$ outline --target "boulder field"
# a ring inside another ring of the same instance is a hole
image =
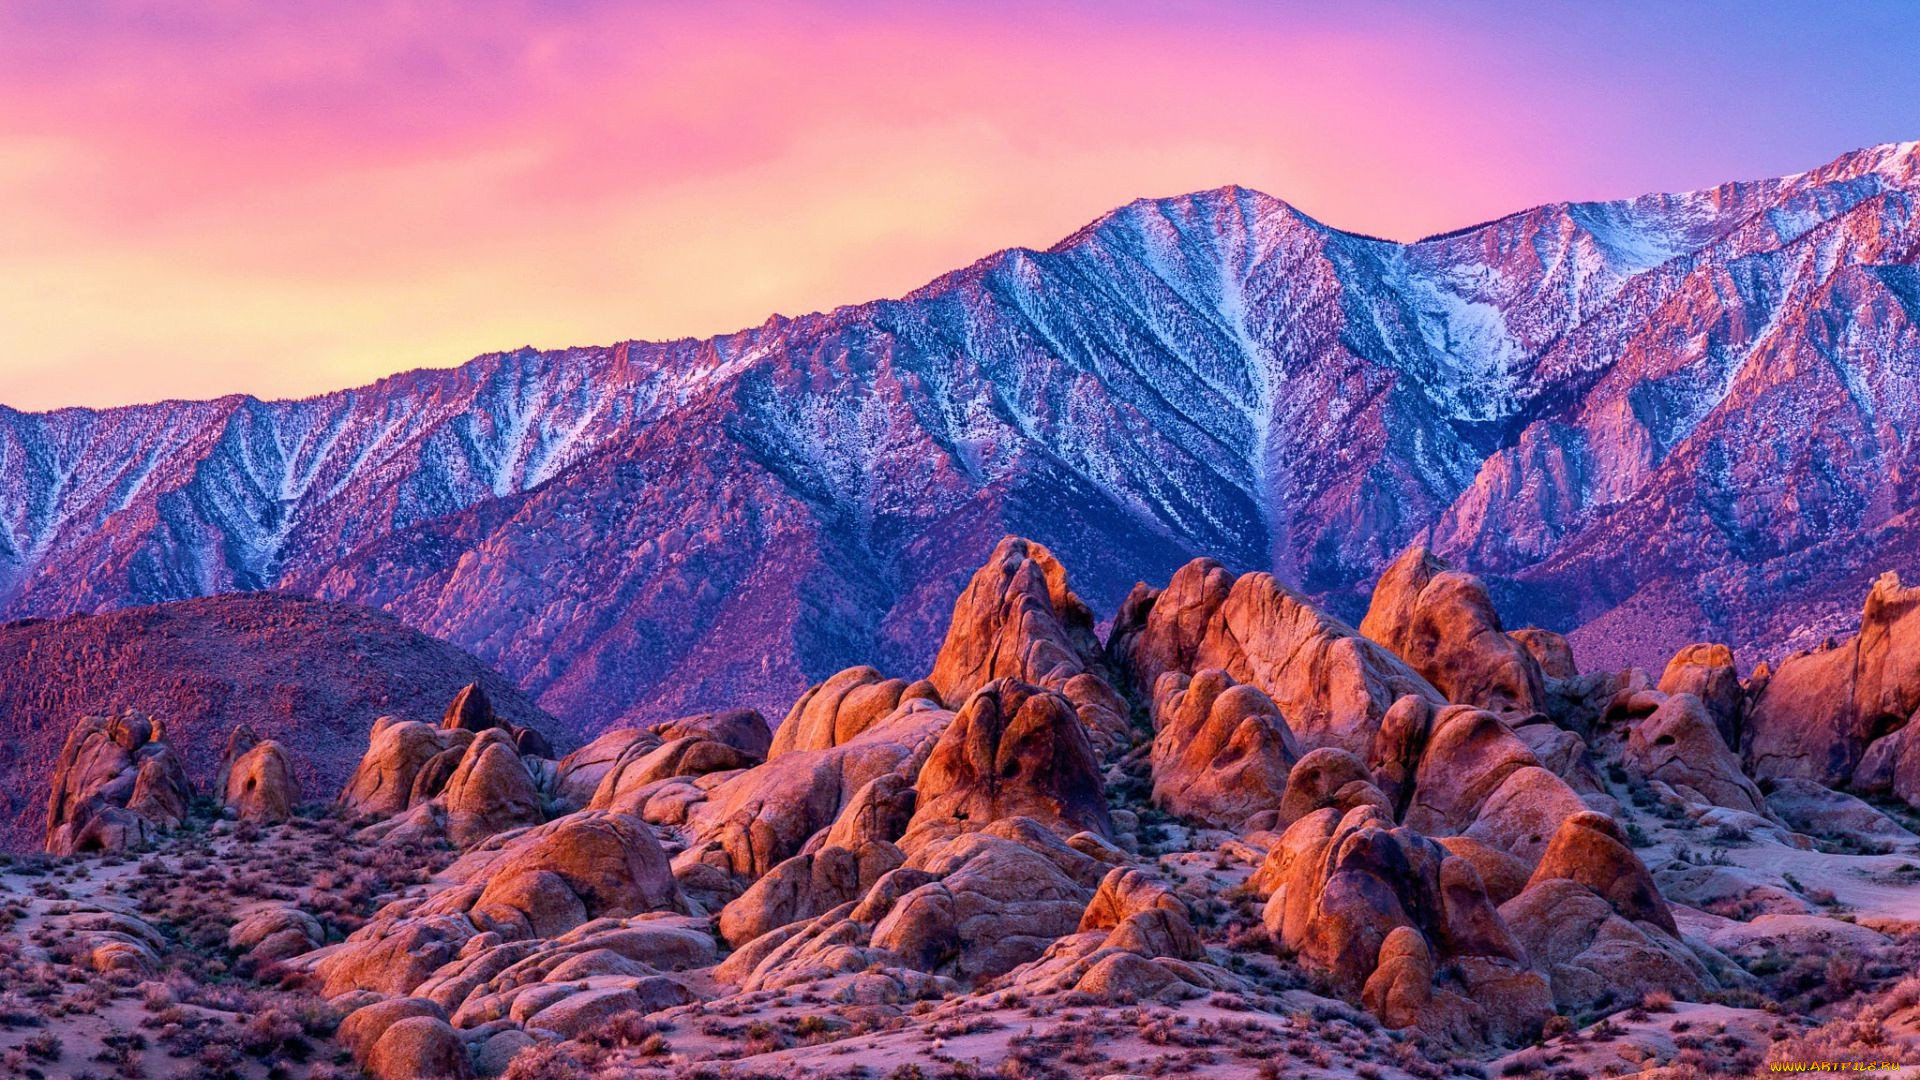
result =
[[[1887,800],[1920,804],[1920,755],[1908,730],[1920,699],[1920,594],[1887,577],[1873,587],[1858,636],[1742,676],[1730,650],[1707,642],[1680,651],[1662,672],[1581,672],[1566,639],[1540,629],[1506,629],[1483,583],[1416,545],[1389,566],[1358,629],[1271,577],[1196,559],[1160,588],[1136,587],[1101,640],[1062,563],[1038,543],[1007,537],[962,592],[931,672],[844,669],[806,691],[777,725],[744,708],[607,731],[562,757],[542,731],[497,716],[481,685],[462,688],[438,719],[381,716],[344,790],[317,805],[296,781],[298,748],[236,729],[202,800],[156,719],[130,714],[76,723],[55,772],[45,844],[56,855],[164,850],[209,810],[256,833],[325,818],[355,850],[427,859],[421,873],[348,927],[313,899],[249,908],[228,943],[257,970],[335,1010],[339,1051],[371,1077],[533,1075],[587,1061],[644,1075],[694,1062],[759,1061],[800,1074],[839,1053],[899,1064],[923,1061],[884,1033],[997,1031],[1017,1012],[1154,1010],[1174,1024],[1217,1024],[1221,1009],[1282,1023],[1304,1010],[1369,1037],[1316,1035],[1349,1056],[1385,1037],[1426,1062],[1483,1061],[1652,1001],[1759,1007],[1770,987],[1754,941],[1785,951],[1842,936],[1891,943],[1897,929],[1825,918],[1835,894],[1807,877],[1838,859],[1920,849]],[[743,1016],[789,1033],[729,1044],[716,1017]],[[971,1042],[986,1067],[1026,1053],[1010,1035]]]

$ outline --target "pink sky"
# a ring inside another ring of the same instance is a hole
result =
[[[1757,9],[1741,5],[1613,6],[1598,15],[1567,5],[1231,4],[659,5],[421,0],[314,5],[27,0],[0,9],[0,404],[32,409],[243,393],[299,396],[523,344],[550,347],[724,332],[765,319],[901,293],[1002,246],[1044,246],[1126,200],[1240,183],[1272,193],[1335,226],[1406,240],[1552,199],[1614,197],[1803,169],[1860,144],[1920,137],[1920,91],[1902,54],[1916,27],[1903,6]]]

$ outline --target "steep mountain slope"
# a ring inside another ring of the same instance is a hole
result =
[[[1552,205],[1406,246],[1335,231],[1262,194],[1234,188],[1127,205],[1046,251],[1007,250],[907,296],[768,324],[708,341],[501,354],[301,402],[221,401],[31,415],[0,410],[0,603],[13,614],[64,613],[269,585],[376,605],[499,666],[549,709],[582,727],[727,703],[781,710],[800,686],[854,661],[917,670],[966,575],[1004,532],[1035,536],[1080,568],[1080,591],[1109,612],[1136,578],[1160,579],[1198,552],[1294,582],[1353,619],[1378,568],[1414,538],[1489,576],[1511,615],[1569,631],[1590,661],[1649,663],[1700,635],[1734,641],[1751,660],[1837,629],[1872,573],[1917,568],[1910,520],[1917,357],[1914,204],[1920,148],[1908,143],[1861,151],[1799,176],[1615,203]]]
[[[384,613],[350,605],[263,593],[214,597],[56,620],[26,620],[0,625],[0,807],[0,850],[38,850],[45,830],[49,782],[67,733],[79,717],[135,710],[157,718],[202,792],[212,783],[231,729],[240,723],[293,749],[297,775],[309,798],[325,802],[337,793],[365,747],[367,727],[380,714],[435,721],[462,685],[479,681],[501,716],[552,731],[554,721],[502,677],[454,647],[409,629]]]

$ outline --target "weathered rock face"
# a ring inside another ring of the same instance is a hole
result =
[[[1496,847],[1467,836],[1438,837],[1437,842],[1453,856],[1466,860],[1479,873],[1490,900],[1498,905],[1522,892],[1533,875],[1534,866],[1529,862]]]
[[[1388,1023],[1419,1026],[1459,1038],[1507,1041],[1524,1037],[1554,1012],[1548,982],[1532,969],[1525,950],[1501,920],[1472,864],[1410,829],[1398,827],[1376,808],[1322,809],[1290,825],[1260,873],[1274,888],[1264,916],[1271,937],[1306,965],[1323,973],[1342,994],[1365,1001]]]
[[[1202,945],[1192,928],[1187,907],[1163,882],[1148,872],[1136,867],[1115,867],[1104,876],[1082,915],[1078,931],[1131,929],[1132,936],[1141,946],[1142,955],[1166,956],[1178,959],[1197,959],[1204,955]]]
[[[686,736],[662,743],[650,733],[641,733],[641,737],[628,744],[594,789],[589,804],[595,808],[633,810],[644,804],[647,796],[665,780],[731,772],[757,765],[760,760],[733,746],[703,736]]]
[[[1562,776],[1544,766],[1527,741],[1492,713],[1456,704],[1434,714],[1415,752],[1418,713],[1409,709],[1404,720],[1383,726],[1383,742],[1389,734],[1399,750],[1379,749],[1373,774],[1384,782],[1391,805],[1402,808],[1401,821],[1423,834],[1440,837],[1465,836],[1531,865],[1540,855],[1565,816],[1587,810],[1587,804]],[[1544,725],[1550,734],[1564,735],[1579,752],[1567,751],[1575,765],[1586,766],[1583,746],[1576,737]],[[1580,775],[1582,769],[1561,761],[1568,775]]]
[[[568,808],[584,808],[606,777],[637,744],[658,746],[658,736],[642,727],[616,728],[605,732],[561,759],[556,768],[556,795]]]
[[[765,760],[774,741],[763,716],[754,710],[744,709],[686,716],[640,728],[625,728],[608,731],[557,763],[554,786],[557,800],[564,808],[577,809],[592,803],[603,810],[629,801],[629,793],[643,791],[663,779],[744,769]]]
[[[1714,643],[1697,643],[1681,649],[1668,664],[1658,684],[1658,690],[1669,695],[1690,694],[1699,699],[1713,719],[1726,747],[1738,749],[1742,739],[1741,725],[1745,698],[1732,651],[1725,645]]]
[[[917,970],[974,979],[1000,974],[1039,956],[1054,940],[1077,931],[1097,879],[1107,868],[1046,835],[1041,824],[1010,817],[985,828],[931,841],[911,858],[900,875],[921,874],[924,885],[905,877],[898,885],[911,885],[873,926],[871,943]]]
[[[1077,929],[1098,881],[1111,865],[1078,850],[1032,819],[1011,818],[929,843],[902,867],[881,875],[859,900],[836,907],[807,922],[791,924],[753,939],[716,971],[716,977],[749,991],[810,983],[822,978],[856,974],[887,1000],[957,991],[960,981],[998,976],[1037,959]],[[1096,851],[1112,850],[1088,834],[1074,839]]]
[[[659,843],[644,822],[626,815],[587,811],[569,815],[518,835],[497,851],[481,851],[448,873],[483,886],[470,909],[503,934],[502,923],[517,929],[523,913],[530,928],[541,921],[542,909],[518,905],[519,897],[538,896],[556,882],[573,897],[584,916],[577,922],[603,917],[622,918],[647,912],[687,910]],[[539,936],[556,936],[568,928],[539,930]],[[574,904],[563,901],[556,906],[571,911]]]
[[[1550,880],[1530,887],[1501,907],[1501,915],[1551,981],[1555,1006],[1561,1013],[1576,1014],[1635,1001],[1657,990],[1685,1000],[1700,999],[1713,984],[1701,962],[1673,935],[1649,924],[1631,922],[1609,907],[1605,900],[1586,887],[1567,880]]]
[[[376,1002],[356,1010],[343,1020],[337,1032],[339,1040],[348,1050],[355,1061],[364,1065],[370,1052],[386,1031],[402,1020],[414,1017],[430,1017],[445,1021],[445,1010],[435,1003],[424,999],[403,997]]]
[[[1329,745],[1365,758],[1386,712],[1399,697],[1411,694],[1439,703],[1440,694],[1390,652],[1320,610],[1269,575],[1257,573],[1239,577],[1205,623],[1205,630],[1192,653],[1196,668],[1221,668],[1237,681],[1259,687],[1279,708],[1303,751]],[[1173,642],[1146,655],[1182,655],[1192,613],[1169,608],[1161,621],[1161,604],[1155,603],[1141,641]],[[1217,591],[1219,580],[1210,570],[1198,575],[1207,597]]]
[[[1857,714],[1869,732],[1903,724],[1920,706],[1920,587],[1904,587],[1897,573],[1888,572],[1877,579],[1863,606],[1860,632],[1856,639],[1859,673],[1855,681],[1853,699]]]
[[[532,728],[510,724],[496,714],[491,700],[480,683],[470,683],[460,689],[443,714],[441,725],[445,729],[478,733],[498,728],[507,732],[517,752],[527,756],[552,758],[556,756],[549,740],[540,732]]]
[[[1746,754],[1757,776],[1807,778],[1834,785],[1849,783],[1869,744],[1905,726],[1920,704],[1920,588],[1903,587],[1898,576],[1889,572],[1877,579],[1863,607],[1860,632],[1837,646],[1791,655],[1775,669],[1748,708]]]
[[[1561,778],[1577,793],[1603,800],[1612,800],[1609,790],[1600,778],[1598,766],[1588,743],[1577,734],[1543,717],[1537,717],[1512,729],[1515,735],[1528,745],[1544,768]]]
[[[1810,835],[1844,836],[1920,844],[1920,838],[1879,810],[1862,800],[1811,781],[1789,778],[1776,781],[1767,793],[1767,804],[1772,816],[1797,832]],[[1882,747],[1888,740],[1883,740],[1874,747]],[[1920,792],[1920,785],[1909,790]],[[1868,767],[1863,762],[1862,773]]]
[[[1403,819],[1410,828],[1434,836],[1464,833],[1474,823],[1484,805],[1514,773],[1539,764],[1531,749],[1503,723],[1490,713],[1468,706],[1450,706],[1438,712],[1415,774],[1413,793]]]
[[[628,815],[582,811],[520,833],[506,843],[481,847],[460,859],[441,876],[453,884],[423,900],[390,907],[319,961],[314,969],[329,997],[366,989],[391,994],[410,994],[446,965],[460,959],[472,940],[482,939],[482,949],[505,942],[559,937],[596,919],[623,919],[651,912],[685,913],[687,906],[657,840],[645,823]]]
[[[1394,926],[1381,943],[1374,968],[1362,988],[1361,1003],[1389,1027],[1408,1028],[1431,1023],[1436,965],[1431,946],[1425,936],[1411,925]]]
[[[1582,884],[1604,898],[1613,909],[1632,921],[1650,923],[1673,935],[1677,933],[1673,917],[1644,864],[1633,851],[1619,825],[1602,813],[1586,812],[1568,817],[1555,833],[1532,876],[1528,886],[1551,880],[1566,880]]]
[[[1434,842],[1371,806],[1319,809],[1294,822],[1279,839],[1250,884],[1271,893],[1264,918],[1273,940],[1394,1027],[1414,1026],[1467,1043],[1523,1039],[1554,1011],[1575,1012],[1628,1003],[1655,989],[1695,1000],[1716,983],[1679,937],[1671,913],[1616,822],[1573,803],[1541,817],[1551,840],[1526,860],[1467,835]],[[1530,765],[1513,771],[1501,790],[1510,790],[1531,774],[1556,779]]]
[[[904,697],[925,698],[938,702],[938,693],[930,682],[910,684],[903,680],[887,679],[871,667],[861,666],[842,671],[803,693],[773,735],[769,757],[796,750],[823,750],[851,740],[896,709]]]
[[[505,829],[539,823],[543,818],[542,800],[510,734],[500,729],[492,728],[482,731],[465,750],[440,796],[446,808],[448,837],[458,846],[465,847]]]
[[[59,759],[48,804],[45,847],[52,855],[93,851],[121,851],[143,846],[158,833],[178,827],[186,818],[192,791],[183,767],[153,720],[131,712],[114,718],[86,717],[73,726]]]
[[[430,1077],[464,1080],[472,1075],[471,1063],[466,1047],[452,1027],[442,1019],[430,1016],[414,1016],[399,1020],[386,1029],[366,1055],[365,1070],[375,1080],[423,1080]]]
[[[1101,879],[1075,933],[1056,940],[1041,957],[1007,974],[1006,983],[1029,995],[1070,991],[1081,997],[1115,1003],[1151,1000],[1174,1002],[1211,991],[1244,991],[1247,985],[1236,976],[1206,962],[1204,949],[1190,922],[1187,907],[1165,884],[1147,871],[1133,867],[1116,867]]]
[[[1684,999],[1697,999],[1715,984],[1699,959],[1679,940],[1672,916],[1643,864],[1633,853],[1618,825],[1606,815],[1588,812],[1566,818],[1525,889],[1500,907],[1500,914],[1551,981],[1556,1008],[1571,1013],[1635,1001],[1652,991],[1662,991]]]
[[[929,679],[944,701],[955,706],[994,680],[1008,678],[1055,688],[1086,670],[1101,653],[1093,632],[1092,612],[1068,587],[1065,569],[1044,546],[1010,536],[1002,540],[955,604],[953,619]]]
[[[476,733],[498,726],[499,722],[495,714],[490,700],[478,683],[470,683],[459,690],[444,712],[441,723],[444,728],[470,731]]]
[[[1365,762],[1375,785],[1386,797],[1396,818],[1403,815],[1413,792],[1416,772],[1431,732],[1434,710],[1433,703],[1418,695],[1407,695],[1396,701],[1383,717]]]
[[[374,723],[367,751],[338,799],[341,811],[351,817],[387,818],[416,805],[416,779],[432,760],[446,752],[463,749],[472,742],[472,734],[384,716]],[[436,795],[445,778],[426,797]]]
[[[1534,627],[1511,631],[1507,634],[1532,657],[1546,679],[1567,680],[1576,678],[1579,674],[1571,645],[1564,635]]]
[[[1480,841],[1529,863],[1540,857],[1560,824],[1571,815],[1588,811],[1590,806],[1561,776],[1544,767],[1526,766],[1509,773],[1480,806],[1463,836]]]
[[[1156,690],[1153,714],[1156,732],[1151,751],[1154,802],[1172,813],[1218,827],[1233,827],[1255,814],[1276,808],[1286,790],[1288,772],[1299,753],[1294,738],[1279,710],[1259,688],[1235,683],[1223,670],[1207,669],[1190,678],[1176,671],[1166,672]]]
[[[1542,673],[1530,651],[1505,633],[1483,583],[1473,575],[1454,571],[1422,545],[1408,548],[1380,577],[1360,632],[1392,650],[1452,702],[1477,706],[1497,713],[1524,715],[1540,711],[1547,705]]]
[[[894,841],[904,835],[917,805],[918,791],[910,785],[915,777],[896,772],[882,774],[861,786],[844,804],[831,825],[808,841],[808,849],[836,846],[854,850],[872,841]]]
[[[571,1037],[587,1036],[621,1013],[649,1014],[698,999],[686,982],[667,973],[713,964],[715,951],[702,922],[661,912],[624,918],[600,917],[547,940],[504,940],[493,931],[471,936],[450,956],[447,947],[459,939],[457,918],[419,936],[400,933],[399,942],[420,950],[400,957],[410,974],[399,982],[412,997],[379,996],[387,991],[347,991],[347,1002],[377,999],[353,1011],[340,1026],[340,1038],[363,1063],[403,1025],[425,1017],[437,1026],[450,1022],[463,1063],[470,1052],[481,1075],[499,1075],[515,1052],[534,1043],[521,1026]],[[410,1060],[422,1071],[409,1076],[437,1076],[442,1064],[418,1052],[393,1054],[393,1066],[404,1069]],[[337,979],[346,969],[329,954],[319,966]],[[423,953],[434,967],[419,979],[421,965],[410,963]],[[349,940],[347,951],[369,944],[358,937]]]
[[[301,797],[290,757],[280,743],[273,740],[257,741],[248,728],[236,728],[229,742],[228,756],[222,765],[216,785],[223,805],[242,821],[283,821],[289,818]]]
[[[367,835],[382,839],[448,841],[459,847],[471,847],[495,833],[538,823],[573,806],[582,771],[604,771],[597,755],[609,746],[604,740],[582,751],[588,762],[557,763],[527,748],[552,753],[538,733],[498,721],[477,685],[462,690],[438,726],[386,717],[375,721],[365,756],[338,799],[339,809],[350,818],[373,819]]]
[[[956,716],[904,697],[893,715],[828,750],[789,750],[745,776],[833,760],[912,731],[927,744],[905,761],[918,767],[877,774],[849,798],[830,799],[840,815],[806,843],[806,852],[773,868],[722,912],[722,931],[742,946],[716,975],[751,991],[858,973],[861,991],[888,999],[954,991],[956,982],[999,976],[1027,964],[1014,985],[1033,990],[1083,987],[1089,992],[1148,992],[1146,986],[1231,989],[1233,976],[1199,976],[1186,961],[1149,959],[1197,952],[1198,942],[1184,916],[1147,896],[1148,889],[1114,884],[1115,925],[1084,926],[1097,883],[1125,855],[1104,838],[1111,834],[1095,758],[1081,716],[1066,695],[1010,679],[997,679],[971,695]],[[868,675],[855,685],[877,685]]]
[[[1217,611],[1225,603],[1236,577],[1212,559],[1198,558],[1179,567],[1164,590],[1155,590],[1143,584],[1137,585],[1116,616],[1106,649],[1125,675],[1135,694],[1142,697],[1153,694],[1161,676],[1169,672],[1194,673],[1197,669],[1196,656]]]
[[[1059,566],[1005,543],[956,609],[945,657],[981,657],[989,670],[1009,655],[1059,689],[1050,689],[1004,676],[973,690],[956,715],[899,681],[889,682],[870,669],[844,672],[809,692],[790,714],[768,763],[719,785],[686,815],[700,841],[675,861],[684,878],[703,868],[753,880],[722,912],[721,931],[740,948],[720,975],[752,991],[855,970],[899,993],[915,993],[946,980],[991,977],[1036,960],[1061,938],[1074,935],[1096,882],[1109,865],[1080,849],[1118,859],[1086,716],[1121,716],[1126,704],[1078,657],[1059,651],[1052,596],[1039,586],[1050,579],[1065,588]],[[1165,914],[1140,919],[1120,936],[1169,935]]]
[[[697,997],[684,982],[667,974],[712,965],[717,954],[705,921],[660,911],[624,917],[600,916],[551,938],[506,940],[488,932],[469,939],[455,958],[440,965],[410,992],[448,1012],[451,1022],[464,1031],[513,1031],[518,1024],[577,1036],[621,1011],[645,1013],[683,1004]]]
[[[1586,808],[1569,785],[1543,768],[1533,750],[1493,714],[1463,705],[1440,710],[1441,693],[1386,648],[1331,619],[1264,574],[1233,579],[1204,562],[1184,570],[1177,589],[1136,601],[1128,623],[1116,623],[1114,647],[1134,680],[1165,665],[1222,663],[1227,678],[1258,686],[1276,705],[1301,750],[1338,750],[1342,757],[1306,755],[1316,764],[1303,775],[1295,763],[1282,823],[1321,807],[1377,805],[1431,836],[1467,833],[1524,858],[1538,857],[1560,815]],[[1426,663],[1433,674],[1503,707],[1518,721],[1544,700],[1543,677],[1530,652],[1502,631],[1477,580],[1449,572],[1416,548],[1384,581],[1370,621],[1377,633]],[[1558,766],[1602,791],[1577,735],[1551,745]],[[1170,696],[1183,672],[1162,673]]]
[[[1130,706],[1109,684],[1104,656],[1093,634],[1091,611],[1069,588],[1064,567],[1042,546],[1014,537],[1005,537],[956,603],[939,656],[927,682],[945,702],[956,705],[995,678],[1015,679],[1062,694],[1076,710],[1097,752],[1120,750],[1131,738]],[[925,687],[901,687],[901,699],[926,693]],[[855,701],[853,716],[873,711],[871,707]]]
[[[1739,758],[1724,743],[1716,719],[1701,699],[1687,692],[1668,697],[1651,715],[1632,723],[1622,753],[1629,772],[1666,784],[1688,801],[1733,809],[1767,817],[1766,803],[1757,786],[1742,772]]]
[[[908,787],[955,716],[926,699],[911,699],[851,740],[823,750],[790,750],[749,771],[664,780],[627,793],[609,790],[615,779],[610,775],[593,801],[596,808],[622,808],[665,826],[686,826],[693,840],[675,861],[678,872],[691,875],[704,866],[732,884],[732,894],[710,897],[724,903],[746,885],[798,853],[818,833],[832,825],[876,781],[891,776],[903,787]]]
[[[1302,756],[1289,773],[1283,795],[1278,805],[1277,822],[1284,826],[1324,808],[1332,808],[1342,813],[1360,806],[1373,806],[1391,818],[1393,811],[1391,801],[1374,783],[1370,774],[1362,761],[1346,751],[1331,747],[1321,747]]]
[[[1920,726],[1910,720],[1908,724],[1870,744],[1852,778],[1852,786],[1865,793],[1896,796],[1911,806],[1920,807]]]
[[[839,906],[864,897],[880,877],[904,864],[906,858],[897,846],[885,840],[869,840],[855,849],[827,845],[816,852],[800,854],[774,867],[720,912],[719,933],[735,948],[783,926],[816,917]]]
[[[317,948],[327,940],[325,930],[317,920],[293,903],[257,907],[230,928],[227,939],[228,948],[244,952],[257,964],[282,961]]]
[[[732,748],[755,762],[763,760],[769,755],[773,736],[764,717],[755,709],[737,708],[681,717],[652,725],[648,729],[664,741],[693,737],[704,738]]]
[[[1006,818],[1031,817],[1064,836],[1085,830],[1110,838],[1112,831],[1098,765],[1086,731],[1071,704],[1061,695],[1012,679],[997,679],[969,696],[924,763],[917,778],[918,805],[901,846],[912,853],[935,837],[948,836]]]
[[[226,791],[233,764],[260,741],[253,729],[243,723],[233,728],[229,733],[213,787],[213,792],[217,796]]]

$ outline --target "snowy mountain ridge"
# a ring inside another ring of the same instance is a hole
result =
[[[0,613],[52,616],[237,590],[284,588],[381,606],[501,667],[552,712],[583,725],[734,702],[780,708],[804,682],[853,662],[914,665],[965,576],[1004,531],[1031,535],[1088,569],[1082,592],[1109,611],[1135,579],[1159,580],[1194,553],[1273,572],[1349,613],[1382,564],[1415,537],[1487,576],[1520,618],[1557,619],[1594,662],[1648,661],[1698,635],[1725,637],[1766,655],[1834,630],[1860,575],[1912,568],[1913,423],[1920,408],[1915,209],[1920,143],[1863,149],[1798,176],[1608,203],[1553,204],[1405,245],[1333,230],[1272,197],[1238,187],[1127,204],[1050,248],[1004,250],[906,295],[701,340],[503,353],[299,401],[228,399],[32,414],[0,408]]]

